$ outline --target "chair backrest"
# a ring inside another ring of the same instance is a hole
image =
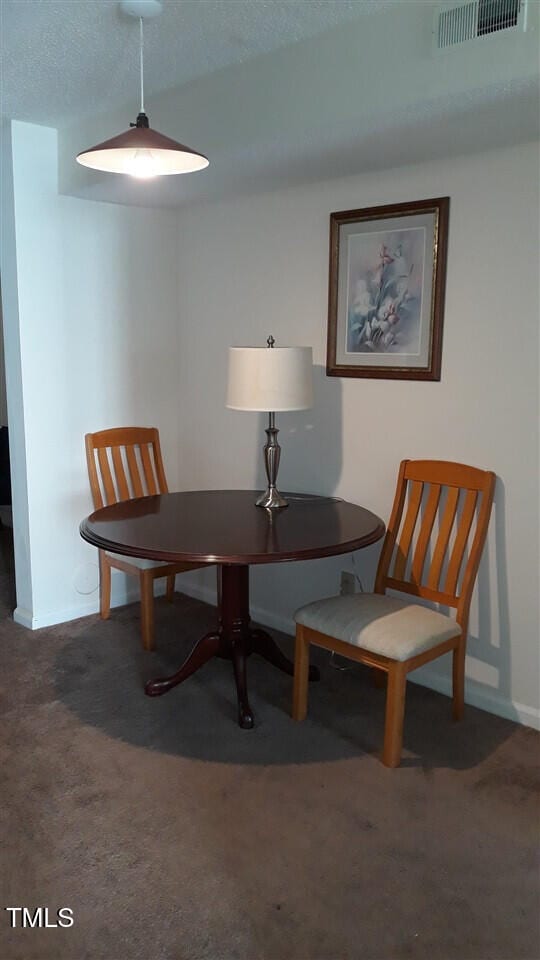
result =
[[[162,458],[158,432],[157,428],[122,427],[86,434],[85,441],[87,462],[94,507],[98,509],[104,506],[134,498],[168,492]]]
[[[496,477],[493,472],[447,461],[407,460],[401,462],[394,502],[377,570],[375,591],[381,593],[391,589],[410,594],[457,609],[457,621],[466,629],[470,602],[488,526],[493,499]]]

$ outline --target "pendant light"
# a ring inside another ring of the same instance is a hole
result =
[[[144,70],[143,49],[144,45],[143,18],[153,17],[161,13],[161,2],[157,0],[124,0],[120,5],[122,12],[139,19],[140,29],[140,84],[141,106],[135,123],[130,124],[131,129],[78,154],[75,160],[84,166],[106,172],[125,174],[142,179],[149,179],[157,176],[179,174],[197,171],[206,168],[209,163],[208,159],[198,152],[151,129],[144,107]]]

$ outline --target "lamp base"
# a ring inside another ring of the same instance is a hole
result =
[[[269,485],[267,489],[256,501],[256,505],[268,509],[286,508],[289,504],[287,500],[283,498],[277,489],[274,485]]]
[[[276,486],[277,477],[280,459],[281,449],[277,440],[278,430],[275,426],[275,416],[274,412],[269,412],[269,423],[268,427],[265,431],[267,437],[267,441],[263,449],[265,467],[268,483],[267,490],[256,500],[256,505],[268,509],[274,509],[283,508],[288,506],[288,501],[281,496]]]

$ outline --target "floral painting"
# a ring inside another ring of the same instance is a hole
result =
[[[370,376],[425,379],[439,379],[442,341],[442,318],[449,198],[331,214],[330,281],[327,374],[337,376]]]
[[[347,317],[347,350],[368,353],[393,352],[418,353],[420,345],[424,228],[357,236],[351,240],[349,294]]]

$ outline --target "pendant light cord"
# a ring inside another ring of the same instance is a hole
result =
[[[144,43],[143,22],[143,18],[139,17],[140,29],[140,76],[141,98],[140,112],[145,113],[144,104],[144,64],[143,51]]]

